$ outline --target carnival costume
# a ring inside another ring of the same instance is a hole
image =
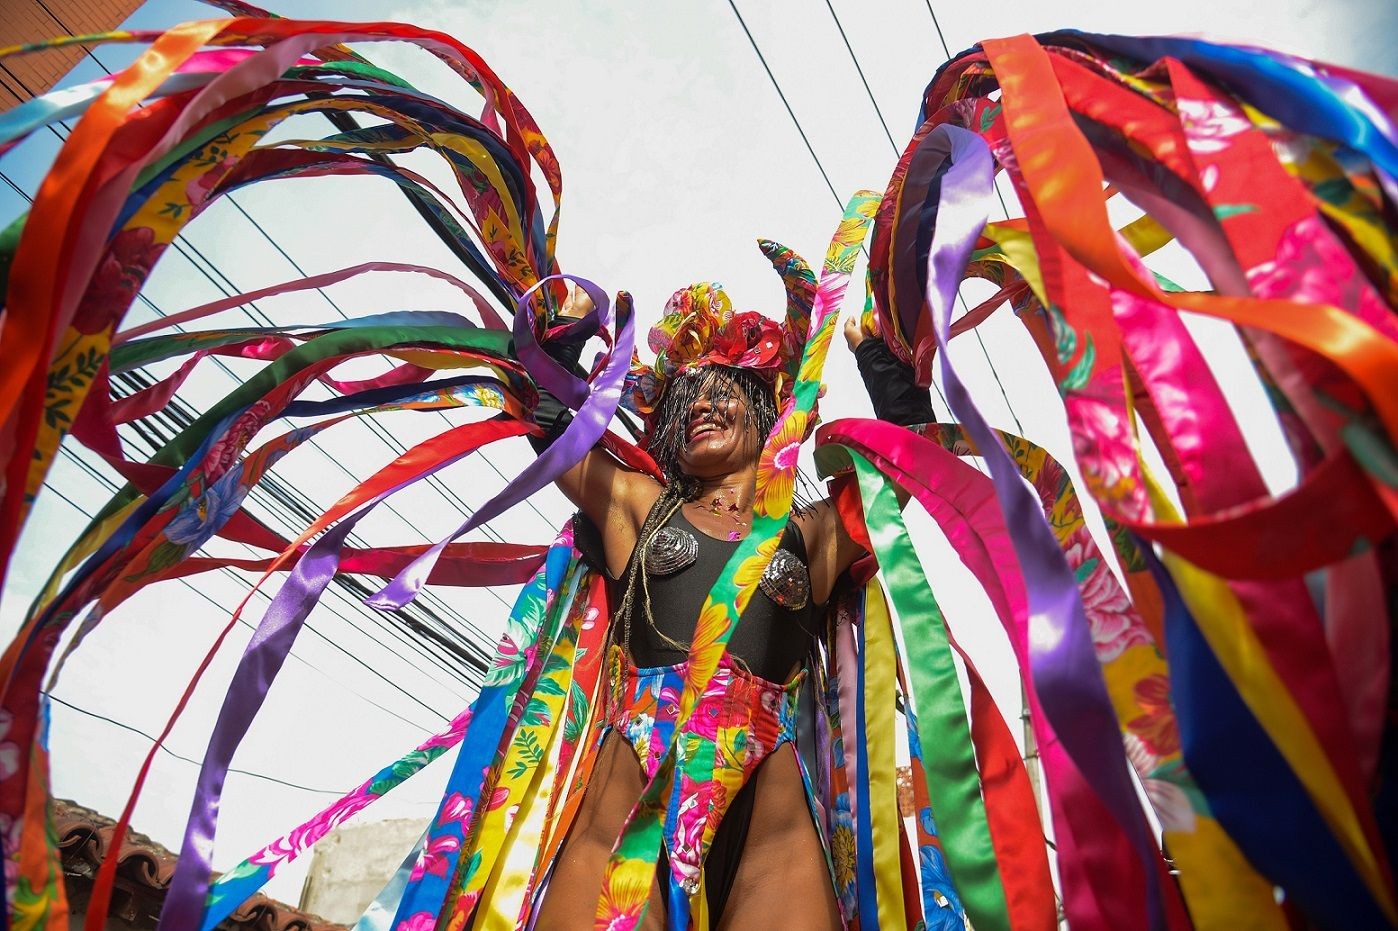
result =
[[[687,927],[693,898],[704,889],[706,924],[722,915],[744,845],[753,799],[751,778],[772,754],[796,742],[798,701],[808,671],[827,681],[822,655],[830,643],[826,605],[813,603],[805,544],[797,523],[787,523],[739,626],[687,721],[677,728],[691,642],[708,593],[737,548],[739,533],[720,541],[694,525],[683,514],[684,492],[662,494],[653,506],[622,578],[607,587],[614,608],[599,731],[587,743],[595,755],[610,731],[626,739],[648,779],[654,778],[672,745],[679,773],[666,808],[663,861],[669,865],[666,898],[672,927]],[[789,400],[808,320],[813,279],[803,260],[776,244],[763,242],[763,250],[783,274],[789,293],[787,320],[780,326],[758,312],[734,313],[726,292],[712,282],[692,285],[675,293],[648,338],[656,362],[633,361],[628,406],[646,418],[646,449],[667,464],[665,479],[671,487],[686,480],[673,463],[695,397],[724,392],[724,379],[747,373],[745,397],[751,409]],[[918,425],[935,420],[926,389],[915,386],[911,369],[891,356],[876,339],[858,355],[876,411],[895,422]],[[545,391],[535,411],[545,435],[530,441],[542,453],[571,421],[565,406]],[[596,572],[607,573],[596,530],[580,514],[574,518],[575,544]],[[803,758],[797,760],[814,825],[821,825],[823,808]],[[578,362],[578,340],[545,343],[545,352],[564,366]],[[571,792],[585,792],[594,761],[583,759]],[[828,748],[812,747],[807,755],[820,761],[819,772],[829,772]],[[795,457],[801,437],[792,437],[776,453]],[[570,825],[561,820],[552,831],[566,835]],[[776,456],[758,464],[770,473]],[[808,699],[806,715],[819,713]],[[668,439],[668,455],[657,448]],[[830,733],[827,719],[818,732]]]
[[[884,347],[860,352],[866,370],[886,350],[928,384],[935,366],[954,421],[911,430],[882,421],[834,421],[815,431],[816,459],[848,533],[874,556],[826,607],[820,656],[805,672],[819,699],[809,798],[848,927],[1050,931],[1059,919],[1035,790],[1009,727],[972,662],[959,653],[901,520],[895,483],[929,513],[983,589],[1016,657],[1044,782],[1062,910],[1073,930],[1398,927],[1392,867],[1398,802],[1393,670],[1398,411],[1398,87],[1390,80],[1286,55],[1189,39],[1138,39],[1067,32],[984,41],[937,70],[885,194],[853,197],[817,276],[781,247],[764,247],[788,285],[786,324],[745,317],[730,343],[679,318],[647,371],[633,370],[631,301],[582,282],[597,309],[581,322],[547,324],[566,291],[554,253],[562,171],[529,112],[474,51],[447,35],[403,25],[288,21],[230,2],[235,18],[187,24],[163,34],[113,33],[82,42],[150,42],[144,57],[120,74],[34,99],[0,116],[0,156],[55,120],[80,118],[25,216],[0,234],[6,302],[0,321],[0,547],[6,566],[65,435],[83,444],[127,481],[54,569],[1,663],[0,817],[9,928],[67,929],[67,899],[48,814],[47,688],[85,637],[142,586],[225,566],[288,575],[239,660],[205,754],[162,927],[211,931],[291,859],[451,748],[460,746],[438,813],[361,925],[399,930],[529,927],[604,730],[625,731],[649,778],[609,863],[597,923],[621,930],[639,925],[663,850],[670,850],[669,923],[703,925],[706,898],[691,886],[714,825],[681,812],[706,783],[733,787],[792,733],[791,692],[746,678],[732,652],[776,553],[783,551],[800,444],[811,432],[837,305],[869,227],[869,304]],[[212,848],[223,785],[234,755],[321,592],[342,572],[384,580],[369,602],[387,610],[409,605],[425,585],[524,584],[477,697],[453,722],[306,823],[214,878]],[[770,368],[781,407],[761,454],[754,519],[701,604],[685,661],[632,670],[609,641],[616,584],[590,566],[569,523],[550,546],[454,542],[551,481],[597,446],[661,478],[646,452],[609,430],[624,396],[644,415],[680,367],[728,351]],[[153,265],[183,227],[219,197],[260,180],[334,174],[390,179],[481,285],[420,265],[371,262],[236,295],[133,326],[124,320]],[[491,413],[408,449],[288,541],[242,507],[278,460],[340,422],[384,411],[465,406]],[[1094,537],[1065,467],[1027,439],[992,428],[961,380],[946,345],[1007,303],[1029,332],[1062,399],[1076,463],[1106,525]],[[529,435],[553,441],[457,531],[430,546],[350,547],[353,526],[393,492],[496,440]],[[300,327],[228,327],[160,334],[259,298],[379,273],[434,276],[461,290],[463,314],[402,311]],[[1287,441],[1298,484],[1276,496],[1181,311],[1229,323]],[[267,363],[145,456],[131,456],[132,427],[158,418],[200,361],[221,354]],[[484,100],[479,118],[414,88],[341,44],[377,38],[415,42],[438,56]],[[1147,261],[1173,238],[1210,279],[1194,291],[1163,278]],[[392,160],[417,148],[439,153],[453,173],[454,196]],[[326,113],[337,129],[323,139],[268,141],[284,119]],[[551,358],[546,345],[598,336],[605,349],[579,373]],[[101,931],[117,869],[112,855],[96,877],[85,926]],[[1025,216],[988,221],[997,171],[1014,187]],[[375,379],[337,378],[340,362],[385,353],[395,366]],[[227,559],[200,553],[214,534],[264,550],[267,559]],[[990,281],[995,295],[951,320],[962,278]],[[914,818],[900,816],[894,782],[902,744],[909,755]],[[159,741],[139,774],[108,849],[118,850]],[[315,418],[249,450],[260,430],[282,417]],[[1143,214],[1114,229],[1105,203],[1120,196]],[[712,759],[731,733],[745,741],[731,768]],[[223,640],[218,638],[173,713],[163,741]],[[328,401],[300,397],[316,383],[334,389]],[[572,412],[548,417],[541,390]],[[1150,468],[1143,429],[1165,465]]]

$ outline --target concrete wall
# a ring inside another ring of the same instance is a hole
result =
[[[311,865],[299,906],[304,911],[321,916],[328,920],[352,925],[378,894],[420,837],[426,826],[426,820],[402,819],[342,825],[332,831],[315,846]]]

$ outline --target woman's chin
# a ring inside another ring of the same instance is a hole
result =
[[[731,444],[722,442],[702,439],[687,446],[680,458],[680,463],[685,473],[696,478],[707,478],[726,473],[731,465],[732,453]]]

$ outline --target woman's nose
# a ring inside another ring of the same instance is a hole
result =
[[[690,413],[691,417],[698,416],[712,412],[713,406],[711,401],[706,395],[702,395],[691,404]]]

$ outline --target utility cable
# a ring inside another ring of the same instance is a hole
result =
[[[258,232],[290,265],[299,274],[304,277],[309,277],[309,273],[290,255],[250,212],[234,199],[231,193],[225,194],[223,198],[249,222]],[[352,319],[327,292],[322,286],[314,289],[343,320]],[[502,478],[507,478],[482,449],[471,454],[483,460],[489,468]],[[552,531],[555,525],[529,498],[522,502],[529,506]],[[435,410],[434,413],[450,426],[456,426],[442,410]]]
[[[153,744],[157,742],[155,737],[136,727],[79,706],[56,696],[49,692],[42,692],[48,699],[75,712],[138,735]],[[312,793],[341,797],[347,794],[349,790],[338,790],[314,788],[265,774],[229,766],[227,771],[277,784],[286,787]],[[172,750],[163,743],[159,743],[159,749],[177,760],[202,767],[202,762],[182,755]]]
[[[826,4],[859,76],[861,81],[890,144],[894,151],[896,157],[899,153],[899,149],[872,91],[866,77],[840,20],[830,0],[826,0]]]
[[[172,420],[170,435],[161,434],[144,441],[153,449],[158,449],[170,442],[173,436],[193,421],[192,414],[184,409],[178,400],[173,400],[167,408],[153,416]],[[362,583],[351,591],[354,597],[345,597],[343,590],[352,580],[347,576],[337,576],[335,586],[329,589],[376,626],[382,626],[385,620],[384,616],[367,608],[361,600],[370,593],[362,590]],[[278,515],[283,528],[293,537],[299,532],[296,528],[305,526],[316,519],[320,511],[317,505],[315,510],[302,509],[297,503],[288,501],[284,491],[280,500],[283,510],[290,510],[294,519],[288,520]],[[449,669],[442,665],[442,657],[423,652],[425,644],[411,639],[407,644],[451,675],[469,683],[483,674],[487,664],[483,658],[472,664],[468,659],[469,670]],[[261,496],[270,496],[276,499],[278,490],[291,488],[269,474],[252,488],[252,496],[255,501]],[[365,636],[383,645],[381,641],[339,613],[335,613]],[[130,373],[123,373],[118,379],[131,379],[127,384],[145,385],[131,377]],[[425,613],[429,620],[444,623],[440,618],[432,618],[425,608],[415,605],[414,609]],[[467,622],[484,640],[484,632]],[[405,661],[409,660],[395,651],[389,651]],[[388,619],[396,619],[400,612],[393,612]],[[396,629],[391,623],[388,628],[398,636]],[[359,540],[352,540],[350,545],[358,545]],[[444,683],[438,682],[442,686],[451,690]],[[458,695],[464,702],[466,697]],[[155,426],[148,422],[147,427]]]
[[[843,208],[843,202],[833,184],[785,94],[782,90],[756,41],[733,0],[728,0],[730,6],[769,79],[777,92],[793,123],[833,197]]]
[[[471,644],[476,647],[475,652],[480,655],[476,662],[472,664],[475,668],[475,675],[468,675],[466,680],[468,684],[479,686],[479,678],[486,668],[490,654],[483,647]],[[169,438],[158,439],[149,433],[150,424],[132,424],[131,426],[152,449],[157,449],[169,441]],[[354,481],[358,480],[354,473],[348,470],[343,463],[329,453],[312,439],[309,444],[324,458]],[[212,358],[215,365],[231,380],[236,384],[241,384],[243,380],[238,377],[223,361],[217,358]],[[386,502],[384,507],[395,515],[407,526],[416,530],[416,526],[390,503]],[[144,294],[137,295],[143,303],[159,316],[168,315]],[[215,286],[225,293],[229,293],[188,255],[182,252],[180,253],[197,269],[204,273]],[[511,609],[512,605],[492,588],[486,588],[487,592],[507,609]],[[0,171],[0,175],[26,199],[32,202],[32,198],[16,186],[13,181]],[[478,643],[483,644],[494,641],[467,621],[466,623],[481,634]],[[336,583],[337,587],[356,584],[348,578],[339,578]],[[355,604],[356,608],[367,613],[368,609],[361,604]],[[186,418],[187,422],[180,426],[187,426],[194,418],[190,416]],[[179,401],[174,401],[169,409],[174,409],[178,407]],[[244,313],[250,317],[254,322],[258,322],[245,308]],[[454,609],[449,609],[453,615],[460,616]],[[368,594],[367,590],[363,590],[361,597]],[[493,532],[486,528],[488,536]],[[492,538],[499,539],[498,533]],[[177,327],[178,330],[183,331],[183,327]],[[264,317],[270,325],[270,319]],[[358,583],[361,588],[363,583]],[[339,649],[343,648],[336,644]],[[357,661],[363,662],[356,657]]]
[[[826,4],[862,83],[867,96],[887,136],[896,159],[902,153],[890,131],[853,48],[830,0],[826,0]],[[1010,414],[1019,432],[1023,436],[1023,427],[1009,400],[1007,392],[978,329],[973,328],[979,346]],[[969,306],[958,282],[957,296],[964,313],[969,312]],[[945,51],[947,46],[934,12],[933,21]],[[1008,209],[997,185],[995,190],[1008,219]],[[929,1],[929,13],[932,8]],[[949,49],[946,54],[950,59]]]
[[[384,712],[415,728],[430,733],[431,729],[408,719],[355,691],[293,652],[292,657],[323,676],[339,684],[349,692]],[[389,685],[432,714],[446,722],[450,719],[380,673],[367,667]],[[177,581],[222,613],[226,613],[228,609],[185,577],[178,577]],[[92,513],[65,494],[49,481],[43,484],[58,497],[89,520],[93,519]],[[362,664],[357,657],[307,623],[305,628],[324,641]],[[106,485],[105,477],[88,468],[88,464],[68,451],[63,450],[96,480]],[[246,582],[228,567],[223,567],[224,572],[242,586]],[[240,617],[239,623],[255,631],[255,625]],[[259,590],[257,594],[269,603],[272,598]]]
[[[825,168],[810,142],[806,133],[775,76],[768,64],[761,50],[733,0],[728,0],[729,5],[743,30],[753,50],[757,56],[772,85],[782,101],[793,123],[837,204],[843,209],[844,204],[833,185]],[[932,385],[946,410],[950,409],[938,385],[934,381]]]
[[[172,240],[171,246],[220,292],[228,298],[241,292],[233,282],[184,235],[180,234]],[[439,491],[459,513],[468,518],[474,514],[474,510],[438,476],[429,476],[426,481]],[[358,422],[372,433],[396,455],[400,455],[407,450],[380,425],[367,418],[355,418]],[[239,310],[257,325],[275,326],[273,320],[259,309],[255,302],[249,302]],[[503,538],[488,522],[479,528],[484,536],[496,542],[505,542]],[[17,186],[8,176],[4,176],[7,184],[31,204],[34,198]],[[338,468],[357,480],[355,476],[341,463],[322,449],[322,454]],[[237,383],[242,383],[221,360],[215,359],[215,364]],[[161,316],[167,316],[148,298],[141,294],[141,301]],[[67,139],[51,123],[48,128],[63,142]],[[387,506],[390,511],[396,514],[412,527],[410,522],[391,506]],[[191,256],[191,251],[208,265],[207,269]],[[70,128],[65,123],[61,123],[66,131]],[[312,439],[312,446],[321,449]]]

